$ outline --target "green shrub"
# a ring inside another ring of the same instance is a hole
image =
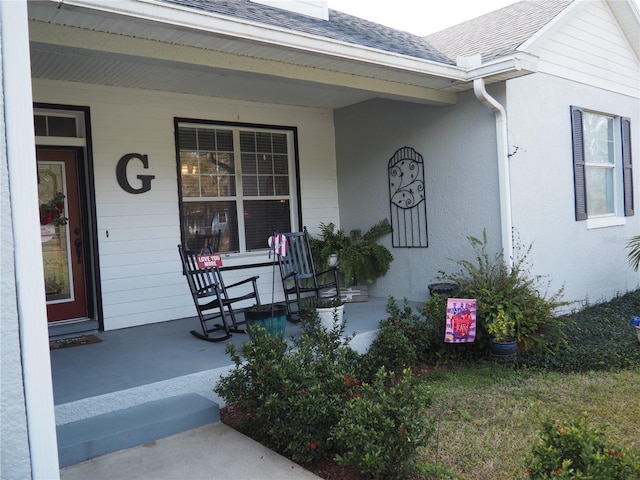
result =
[[[285,343],[273,338],[263,330],[255,336],[253,343],[247,342],[242,345],[243,360],[231,343],[226,347],[235,364],[235,369],[221,379],[214,389],[225,401],[236,403],[240,409],[251,414],[246,416],[242,427],[252,432],[258,439],[280,451],[296,462],[307,463],[334,455],[330,437],[330,430],[339,420],[347,402],[360,382],[357,378],[356,369],[359,364],[359,355],[346,345],[349,339],[341,339],[342,327],[328,332],[321,328],[316,315],[311,319],[305,318],[303,331],[293,347],[287,348]]]
[[[437,341],[437,333],[430,324],[426,322],[423,314],[414,313],[406,298],[401,309],[394,298],[390,297],[386,306],[387,318],[380,321],[378,335],[371,345],[363,360],[368,378],[372,378],[381,367],[392,373],[399,374],[405,369],[415,367],[425,362],[429,357],[432,349]]]
[[[429,298],[424,307],[423,313],[425,317],[425,323],[426,327],[431,333],[431,342],[430,347],[426,353],[424,359],[426,362],[434,364],[442,364],[457,363],[478,360],[486,355],[477,345],[484,344],[481,340],[483,335],[487,334],[480,329],[476,328],[476,340],[471,343],[459,343],[453,344],[444,342],[446,326],[446,318],[447,298],[445,295],[434,293]]]
[[[542,442],[532,447],[532,454],[527,460],[527,477],[533,479],[562,479],[575,478],[611,480],[628,480],[640,478],[640,458],[637,453],[610,443],[605,436],[605,426],[594,428],[588,424],[587,415],[569,420],[550,419],[544,422],[540,435]]]
[[[316,311],[304,310],[302,316],[302,333],[292,346],[270,335],[263,329],[258,329],[251,342],[243,343],[240,353],[232,343],[226,347],[235,365],[234,369],[222,377],[214,389],[225,400],[247,414],[243,420],[242,429],[250,432],[254,438],[279,451],[295,462],[307,464],[335,457],[368,475],[376,475],[388,479],[392,472],[405,471],[412,466],[419,446],[424,445],[429,435],[423,410],[430,405],[430,394],[424,387],[416,386],[409,370],[395,374],[381,368],[370,383],[363,382],[363,357],[347,346],[351,338],[343,338],[344,326],[340,325],[329,331],[321,328]],[[366,432],[366,438],[357,438],[356,427]]]
[[[352,466],[362,475],[388,479],[395,478],[405,478],[405,474],[413,469],[417,455],[417,448],[426,445],[431,432],[425,411],[431,404],[431,394],[426,386],[415,382],[410,370],[406,370],[398,377],[381,367],[371,384],[363,384],[359,390],[359,394],[350,400],[343,415],[332,430],[332,435],[338,447],[337,462],[344,466]]]
[[[538,275],[534,276],[530,273],[531,266],[528,262],[528,257],[532,247],[525,249],[519,244],[515,245],[514,259],[511,266],[506,262],[502,253],[491,255],[488,251],[486,230],[481,240],[474,237],[468,237],[474,251],[475,260],[452,260],[460,267],[460,271],[450,274],[441,272],[440,279],[456,283],[461,298],[477,298],[477,316],[478,328],[477,340],[481,347],[487,348],[488,340],[486,324],[500,311],[516,322],[516,335],[523,351],[556,351],[567,342],[561,327],[561,321],[555,315],[557,309],[568,304],[562,300],[563,288],[548,296],[550,280]]]

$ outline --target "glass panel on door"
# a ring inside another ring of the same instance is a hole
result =
[[[39,162],[38,167],[41,234],[46,298],[47,302],[55,302],[73,300],[71,285],[72,274],[69,259],[69,238],[67,229],[66,196],[64,162]]]

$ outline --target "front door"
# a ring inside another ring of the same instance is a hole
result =
[[[73,150],[57,150],[37,149],[38,190],[40,210],[41,236],[48,321],[53,322],[75,319],[83,319],[88,317],[86,276],[83,232],[82,217],[82,210],[80,202],[78,168],[78,152]]]

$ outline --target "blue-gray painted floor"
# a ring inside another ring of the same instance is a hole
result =
[[[199,328],[199,322],[194,318],[185,319],[117,330],[95,333],[103,342],[50,351],[55,405],[59,405],[167,380],[230,365],[231,361],[225,350],[226,342],[214,343],[203,341],[190,334],[190,330]],[[350,303],[345,306],[346,334],[357,333],[355,341],[366,337],[366,332],[376,331],[380,320],[386,317],[385,308],[388,300],[380,298],[369,298],[368,302]],[[285,337],[296,336],[300,333],[300,325],[287,322]],[[230,341],[238,345],[248,340],[247,334],[234,334]]]

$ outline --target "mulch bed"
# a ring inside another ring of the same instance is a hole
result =
[[[342,467],[333,460],[329,459],[326,461],[309,465],[301,465],[306,469],[325,480],[364,480],[369,477],[364,477],[358,474],[354,469]],[[223,406],[220,411],[221,421],[227,425],[243,434],[253,438],[252,433],[242,429],[242,421],[249,413],[243,411],[234,404]],[[419,376],[435,370],[445,370],[449,367],[436,367],[428,365],[413,369],[413,375]],[[411,475],[407,480],[418,480],[423,477]],[[284,456],[282,452],[277,452]],[[267,447],[271,448],[268,444]]]
[[[331,459],[324,462],[307,465],[303,465],[303,467],[318,476],[326,480],[363,480],[365,479],[352,469],[343,468]],[[232,404],[221,408],[220,413],[222,422],[247,436],[251,437],[250,432],[244,431],[241,427],[242,419],[248,414],[240,410],[237,406]]]

